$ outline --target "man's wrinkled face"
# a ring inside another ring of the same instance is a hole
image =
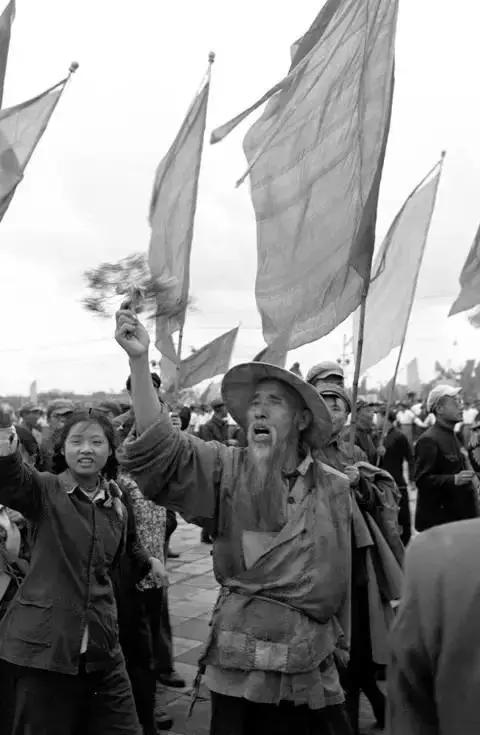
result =
[[[269,454],[273,448],[287,444],[291,441],[297,441],[299,432],[306,428],[310,422],[310,413],[304,406],[299,396],[285,384],[276,380],[265,380],[258,384],[247,411],[248,437],[249,446],[261,453]]]
[[[344,401],[340,397],[332,395],[322,395],[323,398],[329,409],[331,415],[333,427],[332,436],[336,436],[341,432],[345,425],[347,420],[348,414],[347,408]]]

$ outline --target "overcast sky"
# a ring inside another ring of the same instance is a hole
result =
[[[35,378],[40,389],[119,390],[127,373],[127,361],[113,339],[113,323],[85,313],[80,302],[85,293],[83,271],[105,261],[114,261],[147,248],[149,232],[146,218],[154,170],[171,143],[206,68],[209,49],[216,51],[207,127],[209,131],[245,108],[283,76],[289,65],[289,45],[306,30],[323,3],[312,0],[297,3],[251,0],[233,3],[222,0],[177,0],[169,4],[155,0],[41,0],[17,0],[17,15],[13,28],[4,102],[5,107],[34,96],[64,76],[71,60],[79,60],[80,68],[60,102],[0,228],[0,288],[4,312],[0,357],[0,393],[25,392]],[[397,40],[396,83],[393,118],[381,191],[377,232],[378,243],[406,196],[447,148],[447,155],[405,352],[405,361],[418,356],[422,378],[432,375],[434,359],[454,364],[479,355],[480,332],[470,327],[464,314],[447,320],[448,310],[458,291],[458,276],[480,220],[480,110],[478,86],[478,25],[480,10],[477,0],[459,0],[454,11],[447,0],[401,0]],[[255,221],[247,184],[236,190],[233,184],[245,168],[241,142],[250,120],[219,146],[205,146],[192,260],[191,290],[199,310],[187,318],[185,348],[199,347],[241,321],[234,361],[248,360],[264,345],[254,298],[256,259]],[[344,335],[352,335],[349,322],[323,340],[290,354],[289,363],[298,358],[304,370],[319,359],[340,357]],[[392,359],[369,371],[372,382],[390,377]]]

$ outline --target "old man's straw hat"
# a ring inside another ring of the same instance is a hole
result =
[[[247,412],[258,383],[265,380],[275,380],[285,383],[298,393],[312,415],[312,425],[304,433],[305,440],[315,449],[324,446],[331,435],[332,429],[332,423],[328,407],[315,388],[293,373],[277,366],[258,362],[251,362],[237,365],[231,368],[224,377],[222,384],[222,395],[228,410],[233,419],[246,431],[247,427]]]

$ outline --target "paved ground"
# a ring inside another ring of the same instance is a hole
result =
[[[210,614],[217,596],[217,585],[212,572],[211,547],[200,543],[200,529],[194,526],[188,525],[179,519],[179,525],[172,539],[172,549],[181,553],[179,560],[170,560],[168,565],[170,581],[169,595],[171,619],[174,636],[174,652],[177,670],[185,679],[188,687],[184,690],[176,690],[159,687],[158,696],[158,706],[168,711],[175,720],[171,735],[208,735],[210,704],[207,690],[203,685],[191,719],[187,721],[187,712],[190,700],[191,686],[197,671],[197,663],[207,637]],[[361,724],[365,732],[369,732],[373,721],[369,706],[365,701],[362,706]]]

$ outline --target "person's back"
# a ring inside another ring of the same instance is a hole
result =
[[[390,735],[478,735],[480,731],[480,646],[480,583],[478,571],[478,560],[480,553],[480,520],[469,520],[446,525],[421,534],[410,544],[406,557],[404,594],[391,633],[392,658],[388,676],[388,691],[390,707]]]

